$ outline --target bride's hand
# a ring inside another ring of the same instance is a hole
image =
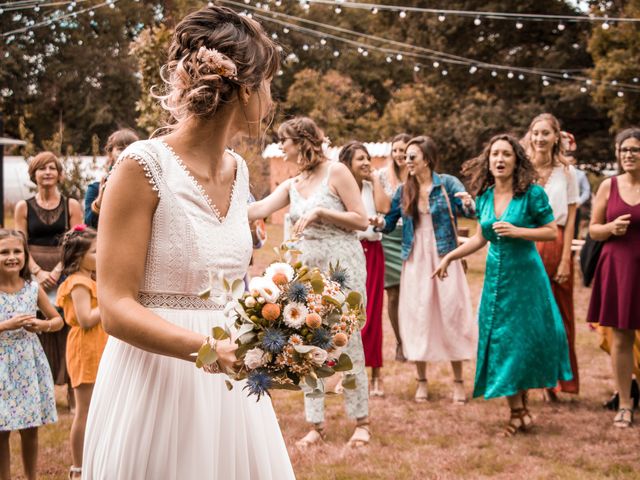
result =
[[[234,371],[236,367],[236,363],[238,360],[235,354],[238,347],[238,345],[231,339],[217,341],[216,346],[216,353],[218,354],[218,358],[217,362],[223,371]]]

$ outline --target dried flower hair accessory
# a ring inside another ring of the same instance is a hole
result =
[[[231,59],[214,48],[208,48],[204,46],[201,46],[197,53],[196,58],[200,63],[204,64],[213,72],[227,78],[233,80],[237,80],[237,68],[235,64]]]

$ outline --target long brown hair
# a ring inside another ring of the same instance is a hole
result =
[[[472,195],[476,197],[480,195],[495,184],[495,179],[490,170],[489,165],[491,148],[495,142],[502,140],[508,142],[511,146],[514,152],[516,160],[512,181],[513,183],[513,193],[514,197],[526,193],[530,185],[536,181],[538,176],[533,165],[522,146],[515,136],[508,134],[500,134],[491,138],[480,155],[473,159],[466,161],[462,166],[462,175],[468,180],[469,190]]]
[[[351,140],[344,145],[340,151],[338,160],[342,163],[346,165],[351,171],[352,167],[352,162],[355,155],[357,151],[363,151],[366,155],[370,162],[371,157],[367,149],[363,143],[356,140]]]
[[[282,123],[278,130],[279,139],[290,138],[299,149],[300,158],[299,165],[301,172],[308,171],[312,171],[315,167],[326,159],[323,150],[323,144],[325,137],[323,132],[311,118],[307,117],[296,117]]]
[[[536,124],[541,121],[546,121],[549,123],[557,137],[557,141],[553,146],[551,155],[552,159],[552,165],[556,166],[560,164],[566,167],[570,165],[569,161],[565,158],[562,142],[562,134],[560,122],[552,113],[542,113],[535,117],[531,122],[525,136],[522,140],[527,154],[529,158],[533,158],[533,148],[531,142],[531,133],[535,125]]]
[[[30,256],[28,247],[26,239],[23,233],[19,231],[5,228],[0,228],[0,241],[5,239],[12,238],[17,238],[21,240],[24,252],[24,260],[25,262],[18,275],[26,282],[30,282],[33,278],[29,269],[29,262]]]
[[[403,186],[402,199],[402,210],[406,215],[410,215],[416,224],[419,222],[420,215],[418,207],[420,184],[415,176],[409,175]],[[428,136],[419,136],[410,140],[407,144],[407,150],[412,145],[416,145],[422,152],[424,160],[427,164],[432,174],[435,170],[438,159],[438,154],[436,145],[432,138]]]

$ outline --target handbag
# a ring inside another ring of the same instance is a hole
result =
[[[605,242],[593,240],[587,233],[584,244],[582,247],[580,253],[580,266],[583,278],[583,283],[585,287],[590,286],[594,276],[604,243]]]
[[[454,233],[456,241],[456,246],[460,245],[458,238],[458,231],[454,216],[453,215],[451,204],[447,193],[445,188],[443,184],[440,185],[444,197],[448,207],[449,216]],[[467,273],[468,269],[468,264],[465,258],[460,259],[464,272]]]

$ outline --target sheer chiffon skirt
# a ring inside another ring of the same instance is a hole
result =
[[[101,361],[88,418],[84,448],[83,479],[115,479],[246,479],[275,480],[295,478],[270,398],[264,397],[258,402],[244,391],[242,382],[236,383],[230,392],[225,385],[225,376],[207,374],[195,368],[193,363],[146,352],[110,336]],[[223,325],[224,317],[220,311],[153,309],[156,313],[175,324],[206,335],[214,325]]]

